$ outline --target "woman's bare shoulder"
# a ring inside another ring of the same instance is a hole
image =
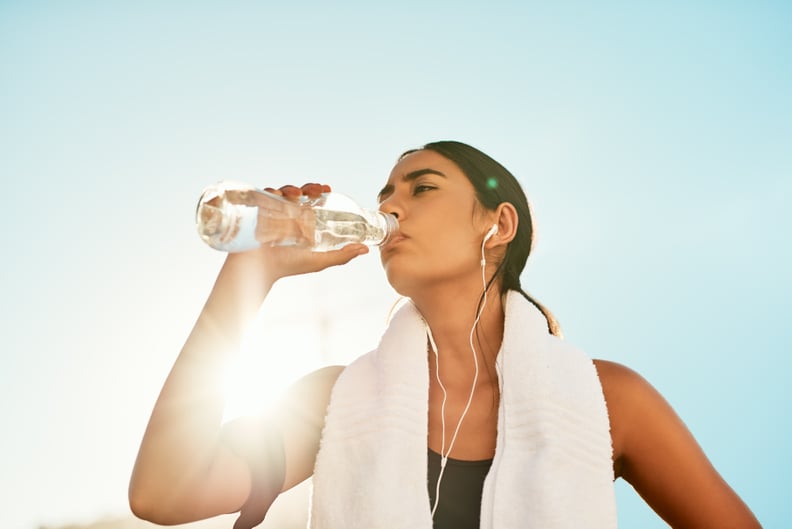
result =
[[[609,360],[599,359],[594,359],[593,362],[597,370],[599,376],[603,384],[613,384],[635,382],[646,382],[637,372],[623,364]]]
[[[634,410],[642,405],[655,405],[665,404],[663,399],[654,387],[639,373],[626,365],[616,362],[607,360],[595,359],[593,361],[599,377],[610,414],[621,412],[626,413]]]
[[[594,363],[598,373],[609,414],[615,461],[628,454],[635,437],[642,437],[647,430],[643,426],[665,426],[682,427],[681,422],[661,394],[638,372],[623,364],[613,361],[596,359]]]

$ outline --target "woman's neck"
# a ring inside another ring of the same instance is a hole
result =
[[[413,301],[428,325],[438,350],[447,358],[464,363],[472,362],[470,343],[472,331],[473,344],[480,358],[484,358],[493,363],[500,347],[503,335],[504,311],[498,284],[493,284],[487,291],[486,303],[479,307],[482,291],[481,285],[478,289],[450,288],[445,292],[433,292]],[[477,322],[477,314],[480,309],[480,314]]]

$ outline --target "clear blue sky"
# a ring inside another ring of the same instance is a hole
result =
[[[568,339],[595,356],[623,362],[648,378],[676,408],[720,471],[769,528],[792,523],[788,478],[792,472],[789,376],[792,339],[789,305],[792,296],[789,199],[792,195],[792,9],[787,2],[552,2],[398,2],[376,7],[364,2],[100,2],[0,1],[0,167],[5,223],[0,274],[0,412],[4,424],[0,444],[0,528],[23,529],[125,513],[128,476],[156,394],[211,286],[223,257],[201,243],[193,225],[194,205],[203,186],[223,178],[270,185],[320,180],[370,205],[399,152],[436,139],[458,139],[480,147],[510,168],[524,184],[535,212],[540,239],[522,283],[557,315]],[[346,361],[373,346],[393,298],[373,254],[347,268],[283,283],[270,304],[270,320],[296,359],[282,379],[326,361]],[[622,527],[665,527],[626,484],[617,486]],[[275,359],[257,359],[262,381]]]

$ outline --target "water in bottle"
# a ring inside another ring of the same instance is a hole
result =
[[[384,244],[399,227],[396,218],[380,211],[363,209],[346,196],[335,193],[324,193],[318,199],[295,202],[247,184],[232,182],[222,182],[206,187],[199,200],[196,212],[196,223],[200,237],[211,247],[221,251],[232,252],[244,251],[264,246],[295,246],[320,251],[336,249],[350,243],[361,243],[373,246]]]

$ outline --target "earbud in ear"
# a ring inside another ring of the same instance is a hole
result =
[[[488,240],[498,232],[498,226],[497,224],[493,224],[489,231],[487,233],[484,238],[484,243]]]

